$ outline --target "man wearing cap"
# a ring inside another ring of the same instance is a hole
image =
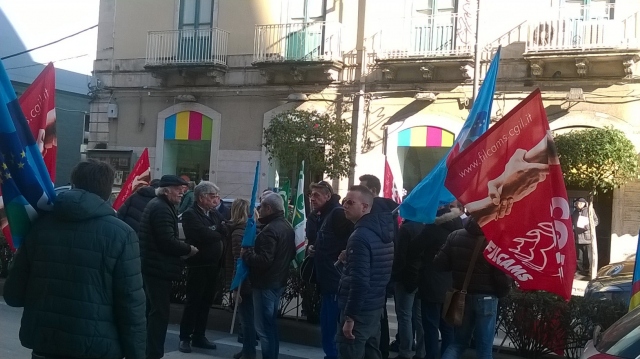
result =
[[[147,359],[156,359],[164,357],[164,344],[169,318],[172,281],[180,278],[182,272],[183,264],[181,257],[189,257],[195,255],[198,251],[195,247],[179,240],[178,223],[176,207],[180,202],[187,182],[174,175],[165,175],[160,179],[159,186],[156,190],[156,197],[149,202],[142,215],[139,232],[142,261],[142,271],[147,302]]]
[[[340,278],[340,274],[334,265],[341,251],[345,249],[349,237],[353,230],[353,223],[345,218],[344,210],[339,203],[340,196],[334,193],[331,185],[325,181],[310,184],[311,191],[309,197],[311,212],[307,221],[306,232],[307,239],[309,240],[308,255],[313,257],[317,284],[322,296],[321,303],[320,322],[322,338],[322,344],[326,359],[335,359],[338,355],[335,339],[339,317],[339,310],[337,297]]]

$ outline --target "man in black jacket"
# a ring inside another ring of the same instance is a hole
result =
[[[349,238],[346,250],[346,263],[340,280],[339,299],[341,318],[337,339],[341,358],[366,359],[381,359],[379,344],[381,319],[386,300],[386,287],[390,280],[393,258],[394,219],[389,211],[377,211],[373,206],[373,195],[365,186],[353,186],[349,190],[343,203],[346,218],[355,223],[354,230]]]
[[[140,224],[139,232],[142,261],[142,271],[147,302],[147,359],[156,359],[164,357],[164,345],[169,318],[172,281],[179,279],[182,273],[183,263],[182,257],[194,256],[199,250],[195,247],[179,240],[178,219],[175,205],[179,204],[183,194],[186,181],[174,175],[163,175],[160,181],[159,187],[156,191],[157,197],[151,200],[144,210]]]
[[[245,248],[241,249],[241,257],[249,268],[249,277],[253,290],[254,311],[256,331],[261,340],[262,359],[274,359],[278,357],[279,347],[279,338],[277,324],[278,309],[281,296],[286,285],[292,260],[295,256],[295,234],[291,225],[284,217],[284,205],[281,195],[274,193],[270,193],[262,198],[259,211],[261,227],[257,236],[254,247]]]
[[[345,218],[344,211],[339,202],[340,196],[334,194],[331,185],[325,181],[310,184],[311,192],[310,196],[311,212],[307,220],[306,235],[309,242],[308,254],[314,258],[316,281],[322,297],[321,302],[320,323],[323,349],[325,353],[325,359],[336,359],[338,355],[335,339],[337,328],[336,324],[339,319],[339,310],[337,297],[340,278],[340,274],[334,265],[339,255],[346,247],[347,241],[353,230],[353,223]]]
[[[114,358],[145,359],[145,302],[140,265],[138,238],[131,228],[115,217],[109,199],[114,178],[114,170],[106,163],[89,160],[75,166],[71,174],[72,189],[57,196],[52,212],[43,216],[36,221],[16,253],[4,287],[4,299],[9,306],[23,307],[20,335],[22,345],[33,350],[33,358]],[[11,335],[3,330],[3,338]],[[14,356],[7,353],[5,358]]]
[[[188,270],[186,288],[186,302],[180,326],[180,340],[179,351],[187,353],[191,352],[190,340],[192,346],[208,349],[216,349],[216,345],[208,341],[205,335],[209,309],[212,304],[224,249],[225,228],[221,214],[215,209],[220,203],[219,189],[213,182],[203,181],[194,188],[194,205],[183,213],[182,218],[183,228],[187,243],[194,246],[199,250],[196,255],[186,260]]]
[[[156,197],[155,192],[159,182],[158,178],[151,181],[150,185],[140,188],[128,198],[127,198],[122,206],[118,210],[117,214],[118,218],[122,220],[134,229],[134,231],[138,232],[141,218],[146,206],[152,199]]]
[[[476,358],[492,358],[493,341],[495,334],[498,298],[508,295],[512,281],[506,274],[488,262],[481,253],[488,243],[474,216],[463,228],[451,233],[435,258],[433,264],[436,270],[452,272],[453,287],[461,291],[469,266],[474,265],[467,290],[463,320],[461,326],[454,328],[454,339],[443,354],[441,359],[460,359],[468,346],[472,336],[475,340]],[[482,241],[479,254],[475,263],[470,263],[478,241]]]

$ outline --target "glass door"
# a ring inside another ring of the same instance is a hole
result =
[[[180,5],[179,24],[180,34],[179,59],[185,62],[198,62],[205,61],[212,58],[212,55],[215,50],[212,45],[214,43],[212,40],[213,0],[181,0]]]

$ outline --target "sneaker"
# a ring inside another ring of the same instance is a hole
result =
[[[179,351],[185,353],[191,353],[192,351],[192,349],[189,340],[181,340],[179,344]]]
[[[215,344],[211,342],[205,337],[200,337],[198,338],[193,338],[192,341],[191,345],[194,347],[202,348],[207,349],[215,349],[217,348],[216,344]]]

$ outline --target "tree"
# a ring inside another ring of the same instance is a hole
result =
[[[622,131],[611,128],[592,128],[584,130],[577,130],[555,136],[555,142],[567,186],[572,186],[586,189],[590,192],[588,197],[590,232],[592,237],[592,250],[591,277],[595,277],[597,270],[597,245],[592,204],[594,196],[599,192],[606,192],[622,186],[628,182],[638,178],[638,158],[633,144]]]
[[[270,163],[277,159],[281,168],[285,169],[291,178],[297,178],[296,172],[304,159],[306,169],[305,178],[310,178],[309,173],[324,173],[332,179],[348,176],[350,169],[354,163],[350,155],[351,125],[343,119],[338,119],[329,114],[310,111],[293,110],[278,114],[271,121],[269,126],[264,133],[264,145],[267,151]]]

